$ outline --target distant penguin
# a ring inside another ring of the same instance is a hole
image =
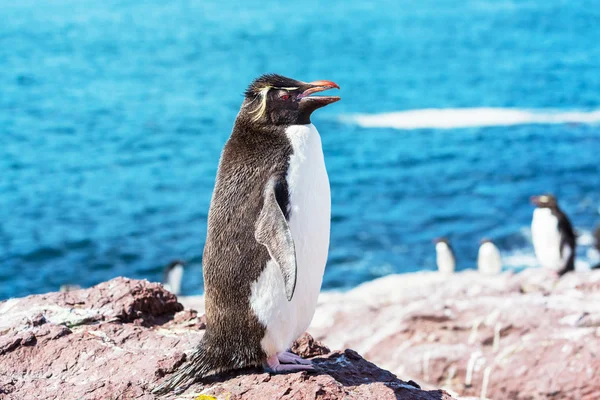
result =
[[[438,238],[434,240],[436,253],[436,261],[439,272],[449,274],[454,272],[456,267],[456,261],[453,249],[449,243],[448,239],[444,238]]]
[[[176,295],[179,295],[181,292],[181,284],[184,271],[185,262],[178,260],[174,260],[167,265],[164,271],[163,278],[163,285],[167,290]]]
[[[479,272],[488,275],[494,275],[500,273],[502,268],[502,262],[500,253],[498,249],[491,240],[487,239],[483,239],[481,242],[478,254],[478,258],[477,263]]]
[[[595,252],[596,260],[597,262],[597,258],[600,258],[600,225],[597,225],[595,230],[594,233],[594,249],[593,249]],[[592,265],[592,269],[600,269],[600,263],[597,264],[593,266]]]
[[[308,327],[315,311],[328,253],[331,207],[329,182],[319,133],[311,121],[311,114],[317,109],[337,101],[340,97],[311,95],[339,86],[329,81],[303,82],[277,75],[262,75],[248,87],[231,135],[222,152],[208,218],[208,229],[203,258],[207,328],[197,349],[175,375],[155,389],[154,393],[164,393],[192,380],[213,373],[252,366],[263,366],[271,372],[313,370],[311,362],[286,351]]]
[[[531,202],[536,206],[533,215],[531,229],[534,248],[537,260],[541,267],[546,268],[555,272],[560,276],[574,269],[576,242],[576,237],[571,224],[568,218],[559,207],[554,196],[547,194],[548,195],[535,196],[531,198]]]
[[[76,284],[64,284],[60,286],[59,291],[64,293],[82,289],[82,288],[80,285]]]

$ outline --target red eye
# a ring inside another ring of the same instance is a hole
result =
[[[286,94],[284,96],[283,94],[280,98],[280,99],[285,101],[289,99],[290,96]]]

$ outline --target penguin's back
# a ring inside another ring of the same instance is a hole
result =
[[[268,250],[255,239],[256,222],[261,211],[265,186],[269,178],[275,174],[285,176],[291,147],[285,137],[263,134],[260,139],[234,132],[224,147],[219,166],[208,218],[208,228],[202,263],[204,276],[207,322],[207,339],[216,348],[221,349],[224,357],[237,360],[237,365],[227,365],[227,368],[237,368],[260,363],[264,357],[260,342],[264,336],[265,328],[250,307],[251,284],[256,281],[270,259]],[[282,203],[287,202],[287,187],[283,187]]]

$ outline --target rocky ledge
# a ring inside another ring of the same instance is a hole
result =
[[[422,272],[387,276],[364,284],[346,293],[322,292],[309,332],[316,338],[335,348],[351,348],[361,353],[369,360],[403,378],[416,380],[425,388],[442,388],[455,397],[522,400],[527,399],[600,400],[600,270],[565,274],[560,280],[541,269],[529,269],[517,274],[509,272],[494,276],[485,276],[471,270],[449,275],[432,272]],[[182,303],[200,310],[204,308],[202,296],[181,298]]]
[[[203,319],[196,311],[183,308],[175,296],[163,289],[161,285],[148,282],[117,278],[89,289],[11,299],[0,303],[0,399],[154,399],[151,389],[183,363],[203,333],[205,326]],[[401,380],[391,373],[367,361],[353,350],[331,351],[306,334],[295,343],[292,350],[302,356],[313,360],[317,371],[277,375],[270,375],[260,370],[247,370],[218,375],[194,384],[181,393],[164,397],[190,399],[408,399],[452,399],[446,392],[438,390],[421,390],[418,384]]]
[[[318,339],[338,348],[351,347],[379,365],[406,379],[415,379],[425,387],[427,382],[437,388],[442,388],[455,395],[497,399],[562,399],[585,400],[600,399],[600,271],[569,273],[559,279],[540,269],[530,269],[518,274],[506,273],[495,276],[483,276],[475,271],[467,271],[448,276],[432,272],[388,276],[365,284],[347,293],[324,293],[309,331]]]

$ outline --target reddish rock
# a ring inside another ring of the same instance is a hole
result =
[[[172,321],[168,322],[168,326],[182,324],[191,329],[191,328],[202,330],[206,328],[206,316],[203,314],[199,316],[197,311],[189,309],[187,309],[180,312],[176,313]]]
[[[541,269],[531,269],[519,274],[507,273],[491,277],[483,276],[474,271],[466,271],[449,276],[435,273],[420,273],[389,276],[363,285],[347,293],[326,293],[321,297],[313,323],[309,330],[315,337],[337,348],[352,347],[380,366],[406,378],[412,378],[463,396],[486,396],[493,399],[600,399],[600,290],[600,271],[567,274],[558,281]]]
[[[292,352],[304,358],[307,358],[324,355],[330,353],[330,349],[323,345],[319,342],[313,339],[314,338],[307,333],[304,333],[293,345],[291,348]]]
[[[159,285],[148,282],[118,278],[89,289],[12,299],[0,303],[0,400],[54,399],[155,399],[150,390],[180,366],[202,336],[205,322],[194,310],[183,310],[176,298]],[[165,398],[196,398],[200,392],[221,399],[350,399],[451,399],[448,394],[437,390],[425,391],[397,379],[395,375],[365,360],[355,351],[332,352],[308,335],[304,335],[293,347],[300,354],[313,357],[316,372],[270,375],[260,370],[245,370],[210,377],[191,386],[176,396],[172,394]]]
[[[321,400],[338,399],[365,399],[394,400],[401,399],[422,400],[429,399],[452,399],[450,395],[440,390],[426,391],[400,380],[390,372],[382,369],[364,359],[352,350],[348,349],[344,351],[328,352],[312,359],[317,371],[313,373],[298,373],[279,375],[271,375],[254,370],[243,373],[222,374],[212,378],[205,379],[201,390],[203,394],[211,395],[221,399],[239,400],[244,399],[317,399]],[[304,334],[294,345],[294,349],[302,349],[308,354],[321,354],[326,347],[316,341],[308,334]]]

